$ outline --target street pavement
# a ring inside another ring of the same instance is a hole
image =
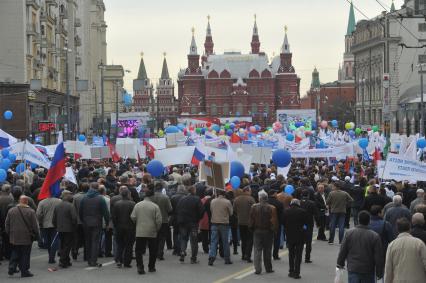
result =
[[[228,282],[232,283],[271,282],[290,282],[329,283],[334,282],[336,260],[339,248],[338,244],[330,246],[327,242],[314,241],[312,255],[313,263],[309,264],[302,263],[301,270],[302,279],[296,280],[288,277],[288,253],[286,248],[280,251],[281,260],[273,262],[274,273],[268,274],[255,275],[253,265],[242,261],[240,255],[232,255],[233,265],[225,265],[223,259],[218,258],[212,267],[207,265],[208,255],[203,254],[201,247],[199,253],[199,263],[194,265],[189,263],[189,257],[186,258],[184,263],[180,263],[177,257],[172,255],[170,251],[165,252],[165,261],[157,261],[157,272],[144,275],[137,275],[136,262],[132,261],[132,268],[117,268],[112,258],[100,258],[99,262],[104,263],[102,268],[89,268],[80,255],[77,261],[72,262],[73,266],[66,269],[58,269],[52,272],[48,269],[58,267],[48,263],[47,251],[38,249],[35,245],[32,252],[31,271],[35,276],[31,278],[20,279],[20,274],[10,277],[7,273],[7,261],[2,261],[0,267],[0,282],[17,282],[21,280],[25,282],[36,282],[51,283],[71,282],[75,283],[100,282],[104,283],[113,282],[125,283],[129,282],[194,283],[198,282],[219,283]],[[144,255],[144,263],[146,267],[148,257]]]

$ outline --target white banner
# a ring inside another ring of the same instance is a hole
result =
[[[46,157],[39,151],[28,141],[25,141],[17,143],[9,147],[9,152],[16,155],[16,160],[25,160],[38,165],[47,169],[49,169],[51,164],[50,160]]]
[[[66,167],[66,172],[64,176],[64,179],[70,182],[76,184],[74,185],[78,185],[75,175],[73,171],[72,167]]]
[[[383,179],[392,179],[398,181],[426,181],[426,163],[408,159],[397,154],[389,153],[387,158],[385,167],[383,171]]]
[[[330,148],[324,149],[315,149],[295,150],[291,150],[289,151],[291,155],[292,158],[321,158],[340,157],[345,156],[345,157],[354,155],[353,149],[353,145],[351,144],[347,144],[347,145],[339,147]]]
[[[160,150],[156,150],[154,154],[155,154],[155,159],[161,161],[164,166],[168,166],[180,164],[190,164],[192,159],[195,147],[196,146],[189,146],[185,147],[181,147],[171,148]]]
[[[157,150],[165,149],[166,147],[166,139],[164,138],[153,138],[148,140],[148,143],[152,146]]]

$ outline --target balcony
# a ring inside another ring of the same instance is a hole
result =
[[[78,56],[76,57],[75,58],[75,65],[78,66],[82,65],[82,58]]]
[[[81,19],[79,18],[75,18],[74,26],[77,28],[77,27],[81,27],[82,23],[81,25]]]
[[[57,0],[45,0],[45,3],[49,6],[53,6],[58,7],[58,5]]]
[[[75,46],[77,46],[77,47],[82,45],[81,39],[77,34],[75,37]]]
[[[39,33],[37,29],[37,27],[35,23],[27,23],[27,27],[26,29],[27,35],[37,36]]]
[[[26,0],[26,4],[27,6],[31,6],[36,10],[38,10],[40,7],[40,0]]]

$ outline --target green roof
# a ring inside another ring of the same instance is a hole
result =
[[[137,79],[141,80],[144,79],[148,79],[145,67],[143,58],[141,58],[138,74],[138,75]]]
[[[320,83],[319,77],[319,73],[316,68],[316,66],[312,74],[312,76],[311,89],[320,88],[321,84]]]
[[[395,8],[394,1],[392,1],[391,8],[390,7],[390,12],[395,12],[396,9]]]
[[[355,16],[353,4],[351,1],[350,8],[348,23],[346,36],[347,35],[353,35],[351,34],[355,31],[356,25]]]
[[[163,63],[161,77],[161,79],[170,79],[169,72],[168,73],[168,68],[166,60],[166,58],[164,58]]]

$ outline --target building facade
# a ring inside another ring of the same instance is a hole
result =
[[[212,33],[209,20],[207,27],[204,45],[204,53],[200,61],[200,57],[193,32],[188,58],[188,65],[186,69],[182,69],[178,74],[178,95],[180,116],[236,117],[243,116],[251,116],[254,123],[265,126],[270,124],[276,120],[276,109],[300,108],[300,79],[297,75],[292,64],[292,55],[286,29],[280,55],[269,59],[265,53],[260,51],[260,42],[257,24],[255,19],[252,36],[250,54],[244,54],[240,52],[227,52],[219,55],[215,54]]]
[[[316,109],[317,115],[317,124],[322,120],[328,121],[335,120],[339,121],[342,130],[345,122],[355,122],[355,105],[356,99],[354,75],[354,55],[352,54],[353,34],[355,27],[355,17],[353,4],[351,3],[350,8],[346,35],[345,36],[345,50],[343,56],[343,64],[339,66],[338,77],[337,81],[326,83],[321,83],[318,70],[314,68],[310,90],[307,92],[307,96],[303,97],[301,108],[306,109]]]
[[[421,126],[420,115],[420,106],[418,102],[420,94],[420,80],[418,64],[426,63],[426,56],[423,49],[409,47],[417,47],[426,41],[426,24],[424,18],[425,5],[422,1],[414,0],[407,0],[399,10],[393,9],[389,12],[384,12],[373,19],[359,21],[353,34],[353,42],[352,51],[355,56],[356,110],[357,123],[367,125],[382,124],[391,132],[412,134],[419,132]]]

